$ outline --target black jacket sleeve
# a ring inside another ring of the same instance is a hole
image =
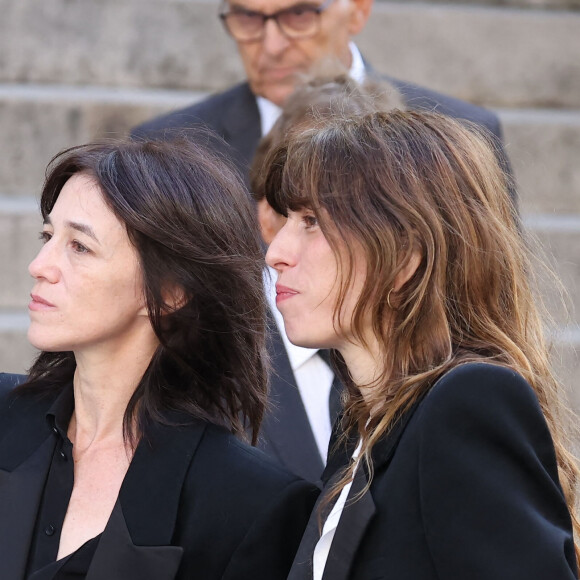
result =
[[[513,371],[496,366],[482,364],[459,367],[438,382],[419,409],[417,418],[421,423],[419,466],[419,483],[424,530],[432,559],[440,580],[467,578],[471,580],[574,580],[577,576],[570,515],[559,482],[553,442],[535,393],[524,379]]]

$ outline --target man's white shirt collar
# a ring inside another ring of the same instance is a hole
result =
[[[261,131],[262,137],[269,132],[281,113],[281,108],[263,97],[257,95],[256,100],[260,115],[261,125]],[[349,74],[353,79],[359,83],[363,82],[366,74],[363,60],[360,52],[352,40],[349,44],[352,58],[351,66],[349,70]]]
[[[351,68],[350,66],[349,73],[350,77],[352,78],[360,84],[364,82],[366,76],[366,72],[364,62],[361,54],[356,45],[351,41],[349,45],[352,57]]]

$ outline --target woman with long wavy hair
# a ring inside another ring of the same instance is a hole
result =
[[[290,340],[300,346],[334,348],[334,361],[346,387],[343,418],[336,425],[323,482],[325,486],[294,562],[289,579],[508,580],[570,580],[577,577],[578,551],[573,539],[579,528],[575,505],[578,470],[562,425],[565,412],[559,385],[552,372],[532,280],[532,267],[519,222],[508,195],[510,183],[498,165],[492,142],[476,128],[432,113],[394,111],[347,119],[333,118],[289,137],[269,155],[263,186],[267,201],[287,220],[268,248],[267,263],[277,270],[277,301]]]

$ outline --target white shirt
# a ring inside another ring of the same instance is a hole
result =
[[[277,275],[273,268],[266,268],[264,272],[264,283],[267,300],[282,338],[306,413],[313,432],[314,437],[323,462],[326,463],[329,442],[332,428],[330,420],[329,407],[329,397],[334,375],[331,369],[317,353],[317,349],[312,349],[300,347],[293,344],[288,340],[285,330],[283,318],[276,306],[276,295],[275,286]]]
[[[339,497],[333,507],[324,524],[321,536],[315,547],[313,557],[313,580],[322,580],[322,578],[334,536],[347,500],[353,481],[351,480],[341,491]],[[358,445],[353,454],[352,459],[357,462],[353,474],[353,480],[359,465],[358,457],[362,446],[362,440]]]
[[[268,133],[278,118],[281,113],[281,108],[263,97],[257,96],[256,98],[261,120],[261,132],[262,136]],[[349,75],[360,84],[365,80],[365,69],[362,57],[354,42],[350,42],[349,46],[352,58],[351,66],[349,70]]]

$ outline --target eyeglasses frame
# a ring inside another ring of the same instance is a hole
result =
[[[218,15],[222,22],[228,34],[238,42],[254,42],[263,40],[266,22],[271,19],[276,23],[280,32],[287,38],[291,40],[306,38],[313,36],[316,32],[302,36],[288,36],[278,21],[279,16],[293,9],[298,6],[305,5],[308,3],[300,2],[271,14],[265,14],[260,12],[248,10],[251,13],[262,17],[261,34],[257,37],[244,40],[238,40],[231,32],[227,24],[227,17],[233,12],[226,12],[225,7],[227,0],[222,1],[222,8]],[[312,12],[318,16],[318,17],[330,7],[335,0],[324,0],[321,4],[316,7],[312,6]]]

